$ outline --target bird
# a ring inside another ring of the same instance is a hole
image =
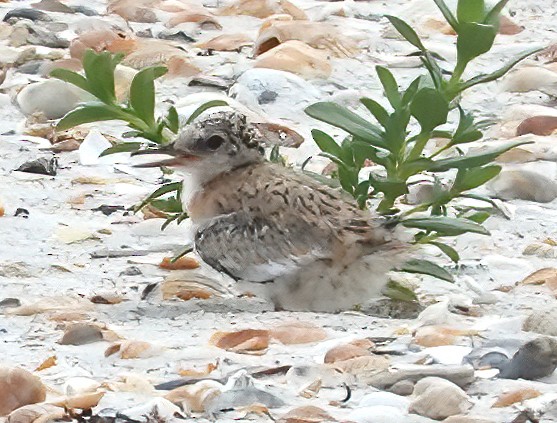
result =
[[[168,158],[137,165],[141,167],[171,166],[184,176],[181,200],[194,228],[194,248],[201,259],[211,267],[232,277],[240,287],[272,302],[277,310],[332,312],[350,309],[379,294],[389,279],[388,272],[405,258],[404,243],[399,242],[383,217],[359,208],[346,192],[323,184],[307,174],[266,160],[263,139],[255,124],[249,122],[246,116],[234,110],[219,110],[203,114],[179,132],[174,142],[160,149]]]

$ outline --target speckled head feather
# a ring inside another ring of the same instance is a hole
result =
[[[228,157],[238,156],[243,157],[249,162],[254,160],[258,162],[264,151],[261,142],[262,136],[256,126],[248,122],[246,116],[235,111],[221,110],[209,114],[204,117],[198,119],[184,129],[184,131],[179,134],[173,149],[202,157],[208,155],[214,157],[225,152]]]

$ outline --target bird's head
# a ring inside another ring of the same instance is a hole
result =
[[[188,125],[180,132],[173,143],[157,150],[146,150],[158,154],[164,154],[172,157],[166,159],[138,165],[136,167],[172,166],[187,173],[205,173],[207,177],[232,170],[232,169],[264,160],[264,152],[259,132],[255,126],[247,122],[246,116],[234,111],[225,110],[210,113]]]

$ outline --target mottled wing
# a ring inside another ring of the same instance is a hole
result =
[[[249,216],[243,212],[239,212],[217,217],[198,229],[195,239],[196,250],[204,261],[215,269],[226,273],[234,278],[254,282],[268,282],[279,276],[295,272],[298,268],[318,259],[325,258],[330,255],[330,241],[325,237],[319,236],[302,221],[284,227],[278,222],[273,222],[266,218]]]

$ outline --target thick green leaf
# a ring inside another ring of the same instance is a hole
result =
[[[215,107],[224,106],[228,106],[228,103],[222,100],[213,100],[205,103],[200,106],[191,114],[186,123],[187,126],[191,123],[200,115],[205,111],[211,108]]]
[[[148,126],[153,126],[155,122],[154,112],[155,106],[155,91],[154,80],[167,73],[167,68],[163,66],[152,66],[143,69],[136,74],[132,81],[130,89],[130,104],[136,113],[137,116],[147,123]]]
[[[473,59],[487,52],[492,48],[498,29],[491,25],[472,22],[459,23],[459,29],[457,41],[457,54],[459,63],[468,63]]]
[[[112,104],[116,102],[114,83],[114,71],[116,66],[123,56],[119,55],[114,56],[109,52],[96,53],[90,49],[85,52],[83,59],[83,67],[89,84],[90,92],[102,101],[108,104]]]
[[[168,110],[167,115],[165,120],[166,124],[166,125],[172,132],[176,134],[178,133],[180,124],[179,123],[179,117],[176,109],[173,105]]]
[[[314,140],[321,151],[328,153],[338,158],[341,158],[343,154],[342,148],[336,143],[334,139],[324,132],[316,129],[313,129],[311,132]]]
[[[415,95],[410,107],[412,115],[419,122],[423,132],[429,132],[438,126],[446,123],[449,110],[449,105],[447,101],[444,97],[438,90],[430,88],[422,88]]]
[[[114,146],[106,149],[101,153],[99,157],[107,156],[107,155],[125,152],[131,152],[136,151],[141,148],[142,143],[138,142],[129,142],[125,143],[121,143]]]
[[[489,235],[489,231],[487,229],[480,225],[465,219],[454,218],[443,216],[430,216],[432,217],[406,219],[401,221],[402,225],[409,228],[414,228],[429,231],[433,231],[438,233],[442,236],[454,236],[469,232],[471,232],[485,235]]]
[[[430,241],[429,243],[437,247],[454,262],[457,263],[460,259],[460,257],[457,251],[453,248],[446,244],[439,242],[434,241]]]
[[[423,64],[427,69],[432,81],[435,88],[440,89],[444,88],[445,81],[443,77],[443,73],[442,70],[430,52],[426,51],[420,58]]]
[[[308,115],[318,120],[325,122],[342,129],[351,134],[376,147],[385,149],[386,147],[381,129],[344,107],[332,102],[319,102],[307,107],[305,111]]]
[[[483,135],[476,124],[475,125],[474,119],[471,113],[467,113],[458,105],[460,115],[459,119],[459,123],[457,129],[451,139],[450,145],[457,145],[472,142],[480,139]]]
[[[494,25],[498,27],[499,23],[500,15],[504,7],[505,7],[509,0],[500,0],[487,14],[484,23]]]
[[[422,76],[418,76],[417,78],[413,80],[404,93],[402,98],[401,103],[404,106],[410,104],[418,90],[422,81]]]
[[[470,190],[481,186],[498,175],[501,170],[501,166],[495,165],[468,169],[464,168],[459,169],[451,191],[454,193],[458,193]]]
[[[489,212],[485,211],[479,211],[469,215],[463,217],[469,220],[470,220],[479,224],[481,224],[487,220],[491,215]]]
[[[465,90],[476,85],[494,81],[500,78],[510,71],[515,65],[529,56],[543,50],[543,47],[529,50],[522,53],[513,59],[503,67],[489,74],[482,74],[462,83],[459,88],[459,92]]]
[[[354,190],[358,183],[358,174],[357,170],[353,168],[349,168],[343,165],[338,165],[338,173],[339,181],[343,189],[349,193],[354,195]]]
[[[402,178],[407,178],[420,173],[429,169],[433,163],[433,160],[423,157],[410,161],[407,161],[402,163],[399,168],[399,172]]]
[[[485,0],[459,0],[457,8],[457,16],[459,24],[473,22],[480,23],[484,22],[486,14]]]
[[[515,147],[526,144],[533,143],[526,141],[514,141],[500,146],[488,148],[481,152],[438,160],[433,163],[429,170],[436,172],[443,172],[453,168],[470,168],[479,167],[490,163],[501,154]]]
[[[401,272],[414,273],[429,275],[448,282],[454,282],[454,279],[451,274],[441,267],[432,262],[425,260],[413,259],[404,263],[396,269]]]
[[[387,179],[382,179],[378,178],[371,174],[369,176],[369,182],[376,192],[382,192],[397,197],[408,193],[408,188],[405,182],[399,181],[395,181]]]
[[[434,1],[444,16],[446,21],[449,23],[454,30],[458,33],[458,22],[456,18],[443,0],[434,0]]]
[[[88,82],[86,78],[80,74],[70,70],[61,68],[58,68],[51,71],[50,76],[61,80],[76,86],[90,93],[91,93],[90,87]]]
[[[389,115],[387,111],[380,104],[374,100],[369,98],[361,98],[360,101],[370,112],[375,118],[384,128],[388,126]]]
[[[167,199],[155,199],[150,201],[150,204],[157,209],[165,213],[182,213],[182,205],[180,201],[175,197],[171,197]]]
[[[94,122],[121,119],[114,107],[98,103],[90,103],[83,106],[79,107],[68,113],[60,120],[56,127],[58,131],[63,131],[82,124]]]
[[[407,23],[401,19],[394,16],[389,15],[385,15],[398,32],[410,43],[422,51],[425,51],[426,49],[414,29]]]
[[[376,71],[384,90],[386,96],[393,108],[396,109],[398,108],[401,102],[401,97],[399,91],[398,85],[392,73],[386,68],[382,66],[376,66]]]
[[[414,291],[409,288],[404,286],[397,282],[390,279],[389,281],[382,291],[383,295],[394,300],[408,302],[413,302],[418,300],[417,296]]]
[[[172,182],[163,185],[156,190],[152,193],[136,207],[134,209],[136,212],[140,210],[145,206],[151,202],[151,201],[164,195],[173,192],[180,192],[182,188],[182,182]]]

